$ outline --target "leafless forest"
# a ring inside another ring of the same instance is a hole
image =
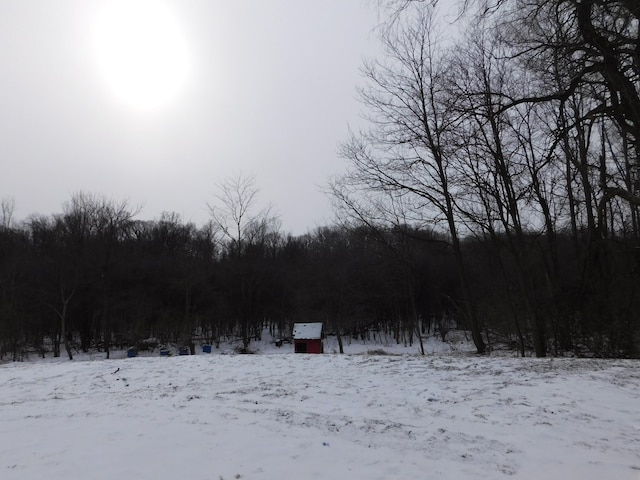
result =
[[[296,237],[282,233],[275,212],[255,208],[258,188],[249,176],[219,182],[208,225],[195,226],[170,213],[155,221],[134,220],[136,207],[86,192],[74,194],[58,215],[14,221],[11,200],[3,201],[0,234],[0,354],[17,359],[26,351],[73,356],[73,351],[138,345],[150,338],[194,347],[195,338],[212,343],[236,337],[246,350],[267,326],[278,336],[286,337],[295,321],[323,321],[329,333],[367,337],[384,331],[400,342],[419,342],[422,334],[454,327],[468,330],[479,354],[500,347],[538,356],[569,354],[636,358],[640,352],[640,73],[639,4],[634,0],[503,0],[462,4],[458,16],[445,25],[431,2],[400,0],[381,3],[386,20],[378,30],[385,54],[364,63],[360,95],[370,128],[352,132],[339,148],[349,167],[346,173],[331,180],[327,190],[333,200],[339,223]],[[452,23],[461,34],[446,36]]]

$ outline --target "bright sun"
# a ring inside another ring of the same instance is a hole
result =
[[[97,24],[95,40],[97,57],[100,69],[106,82],[110,88],[123,102],[132,107],[143,110],[155,109],[169,103],[185,84],[189,71],[188,51],[184,37],[171,11],[160,0],[110,0],[102,11]]]

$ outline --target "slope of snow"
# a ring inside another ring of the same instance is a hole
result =
[[[100,361],[55,361],[0,364],[0,478],[7,480],[51,478],[110,480],[179,478],[244,479],[477,479],[640,479],[640,364],[634,361],[476,357],[467,355],[260,355],[202,355],[164,358],[149,357]]]

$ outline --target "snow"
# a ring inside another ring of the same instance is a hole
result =
[[[345,354],[295,355],[290,345],[276,351],[282,354],[233,355],[155,356],[106,360],[34,360],[0,365],[0,478],[7,480],[51,478],[110,480],[179,478],[246,479],[405,479],[412,478],[455,479],[640,479],[640,373],[638,361],[616,360],[479,357],[463,351],[417,355],[415,345],[400,355]],[[435,352],[435,343],[426,345]]]
[[[318,322],[319,323],[298,323],[294,324],[293,335],[293,339],[302,339],[306,340],[313,339],[320,339],[322,335],[322,330],[323,324]]]

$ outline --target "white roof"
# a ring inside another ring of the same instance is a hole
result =
[[[320,339],[322,334],[322,330],[323,324],[319,322],[320,323],[295,323],[293,331],[293,339]]]

